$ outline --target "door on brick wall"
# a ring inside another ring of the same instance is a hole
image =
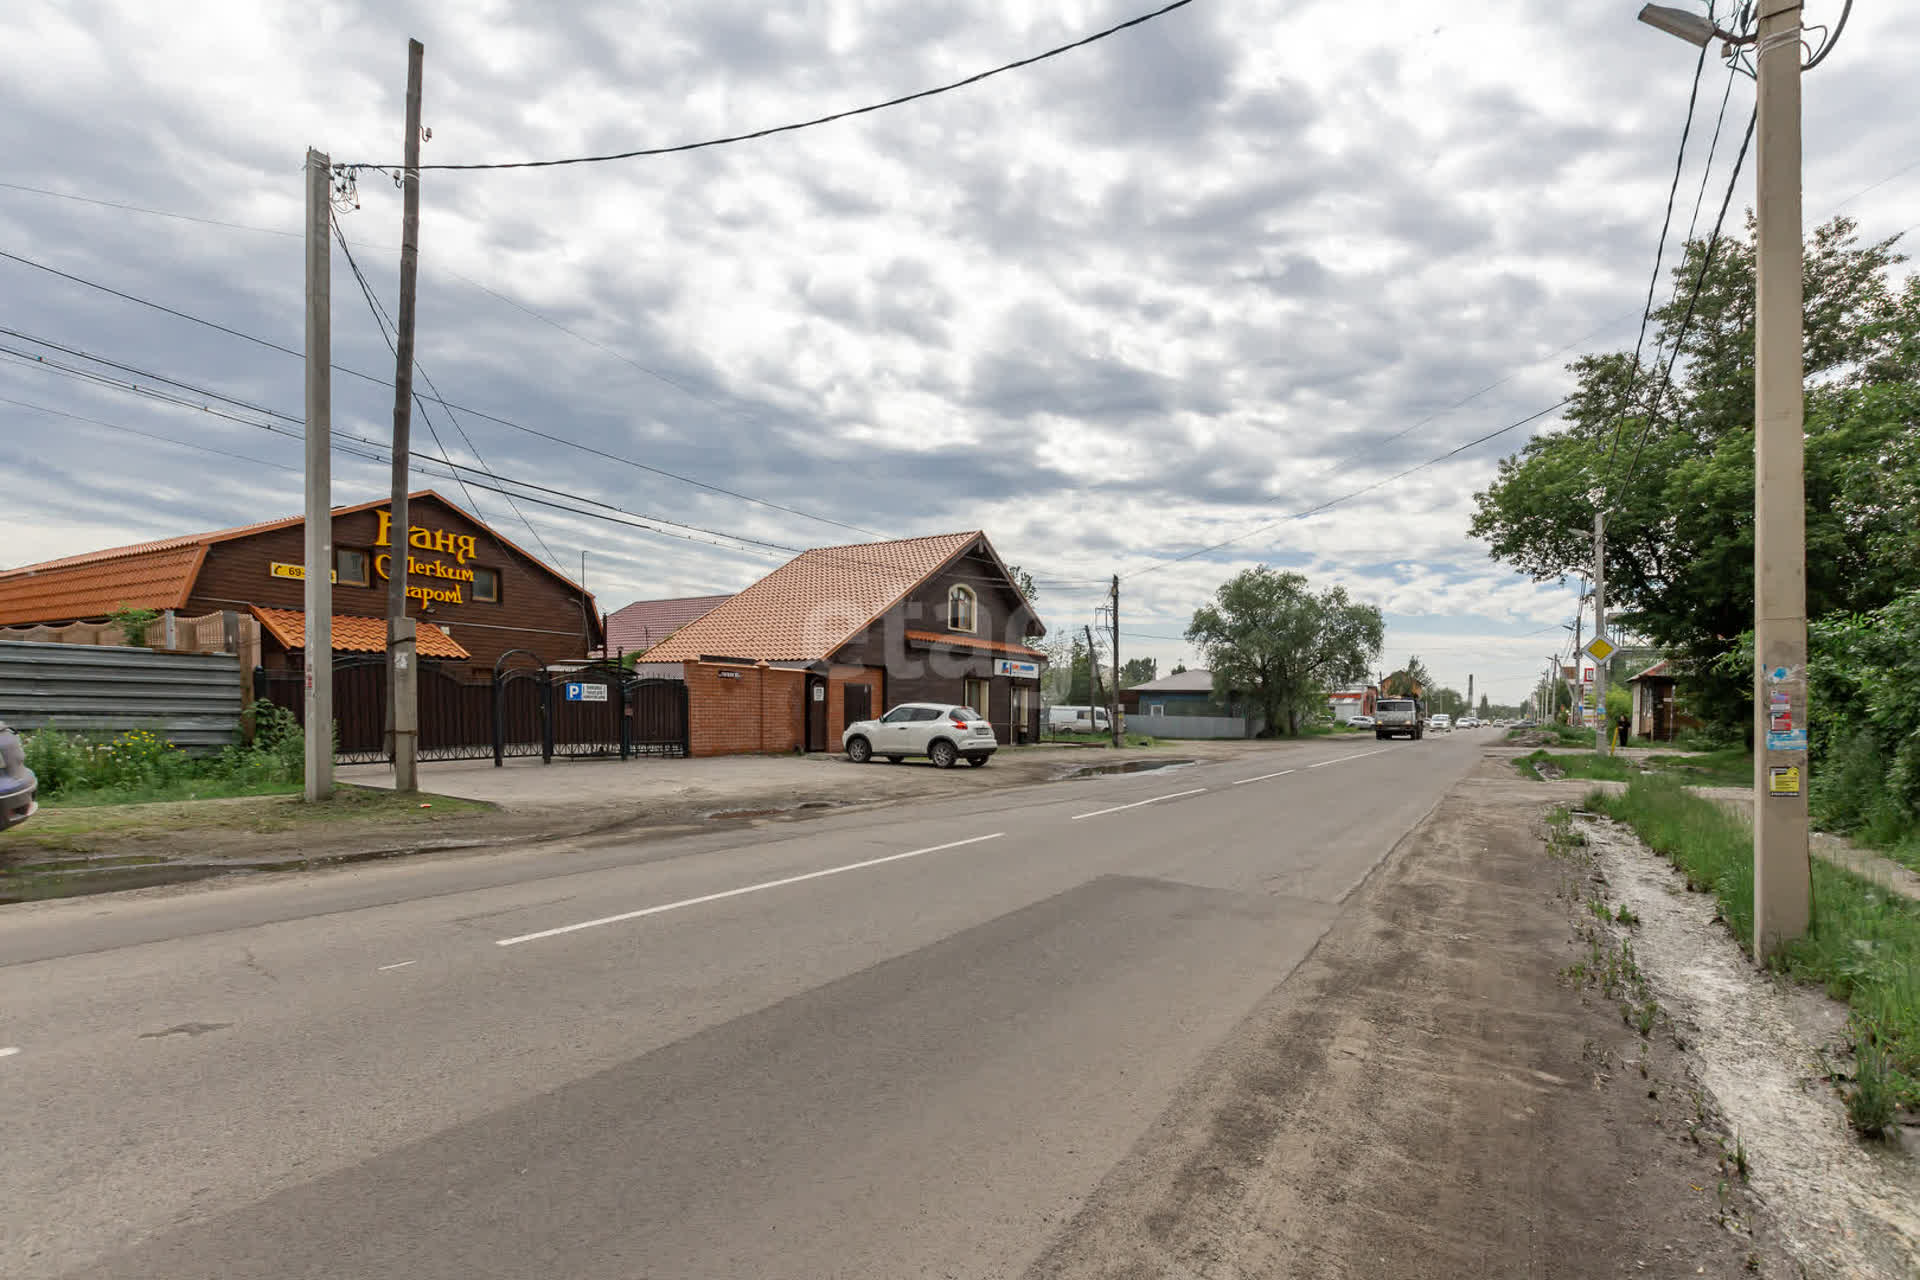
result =
[[[873,714],[872,707],[872,687],[868,684],[845,684],[843,688],[843,722],[848,725],[871,718]]]
[[[809,674],[806,680],[805,698],[806,752],[818,752],[827,750],[827,705],[828,687],[826,677]]]

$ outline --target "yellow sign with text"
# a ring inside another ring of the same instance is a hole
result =
[[[409,530],[407,542],[413,549],[453,556],[457,564],[464,565],[476,556],[476,543],[473,535],[457,535],[447,530],[414,525]],[[381,510],[376,513],[378,522],[374,545],[384,547],[391,545],[392,520],[390,510]]]
[[[305,575],[304,565],[279,562],[270,562],[270,577],[304,581]],[[337,581],[337,574],[329,573],[330,581]]]
[[[1769,770],[1769,794],[1777,796],[1798,796],[1801,791],[1800,769],[1796,766],[1781,767]]]

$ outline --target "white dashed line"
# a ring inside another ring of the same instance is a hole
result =
[[[409,960],[380,966],[378,967],[378,971],[387,971],[409,966],[418,962],[414,960]]]
[[[1072,821],[1113,813],[1177,798],[1199,794],[1208,789],[1203,787],[1180,792],[1163,795],[1140,801],[1112,807],[1073,816]]]
[[[632,920],[698,905],[826,877],[1001,838],[1005,832],[984,835],[755,884],[522,935],[496,940],[496,945],[506,947],[596,927]]]
[[[1238,786],[1279,777],[1287,776],[1298,772],[1294,768],[1281,771],[1235,781],[1232,785]]]
[[[1314,769],[1382,753],[1392,748],[1382,748],[1376,750],[1359,753],[1355,755],[1323,761],[1309,766],[1310,769]]]
[[[0,1057],[6,1057],[19,1054],[23,1051],[18,1047],[0,1047]]]

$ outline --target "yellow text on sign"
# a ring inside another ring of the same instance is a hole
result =
[[[1769,794],[1791,796],[1801,794],[1800,769],[1796,766],[1771,769],[1769,779]]]
[[[283,579],[304,580],[305,576],[304,565],[279,562],[270,562],[270,576]],[[337,581],[337,574],[330,571],[329,577],[331,581]]]

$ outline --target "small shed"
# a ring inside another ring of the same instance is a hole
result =
[[[1672,741],[1677,728],[1675,702],[1677,681],[1667,660],[1663,659],[1628,679],[1632,700],[1632,723],[1634,736],[1646,741]]]

